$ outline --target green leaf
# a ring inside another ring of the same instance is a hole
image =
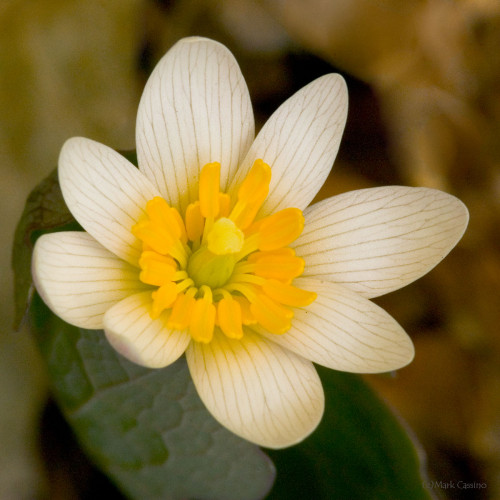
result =
[[[431,497],[424,487],[423,469],[415,445],[402,425],[359,376],[317,367],[322,380],[326,396],[325,414],[320,425],[312,435],[298,446],[278,452],[268,451],[278,470],[277,481],[269,496],[269,500],[313,498],[317,500],[336,498],[345,498],[351,500],[385,500],[390,499],[427,500]]]
[[[165,500],[187,498],[227,500],[250,500],[264,497],[273,483],[275,472],[272,462],[259,448],[237,437],[218,424],[207,411],[196,393],[184,358],[162,370],[150,370],[129,362],[115,352],[107,342],[102,331],[78,329],[65,323],[50,312],[36,294],[31,305],[32,326],[47,364],[57,402],[84,448],[94,460],[117,484],[130,497],[142,500],[153,499]]]

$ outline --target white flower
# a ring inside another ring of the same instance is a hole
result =
[[[295,94],[276,111],[254,140],[254,123],[248,91],[235,59],[224,46],[208,39],[190,38],[179,41],[161,60],[148,81],[139,106],[137,122],[138,170],[114,150],[85,138],[73,138],[64,143],[59,162],[59,180],[66,204],[86,232],[59,232],[40,237],[33,254],[33,277],[39,293],[52,310],[67,322],[82,328],[103,329],[110,343],[126,358],[148,367],[161,368],[175,361],[185,352],[193,381],[207,408],[220,423],[243,438],[266,447],[279,448],[299,442],[315,429],[324,409],[324,393],[313,362],[338,370],[363,373],[391,371],[408,364],[414,355],[411,341],[402,329],[384,310],[367,300],[407,285],[433,268],[461,238],[468,220],[467,210],[457,198],[432,189],[399,187],[365,189],[337,196],[307,207],[327,177],[335,158],[347,113],[347,91],[342,77],[331,74],[319,78]]]

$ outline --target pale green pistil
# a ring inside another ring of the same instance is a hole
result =
[[[212,253],[206,246],[202,246],[189,259],[187,270],[189,276],[198,288],[205,284],[213,289],[221,287],[227,283],[233,272],[235,264],[235,259],[234,255],[217,255]]]
[[[220,218],[213,225],[207,235],[205,243],[195,252],[190,256],[187,268],[188,275],[194,282],[197,287],[206,285],[213,289],[221,287],[228,282],[233,272],[236,261],[235,255],[241,250],[244,242],[244,237],[243,233],[230,219],[224,218]]]

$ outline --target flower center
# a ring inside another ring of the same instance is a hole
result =
[[[257,160],[240,186],[235,200],[231,200],[228,194],[220,192],[220,163],[205,164],[200,174],[199,200],[188,205],[184,218],[161,197],[155,197],[146,204],[144,217],[132,228],[133,234],[143,242],[143,249],[139,262],[141,281],[153,287],[150,314],[153,319],[164,317],[167,327],[179,330],[188,329],[195,341],[210,342],[216,325],[229,338],[243,337],[243,325],[259,324],[271,333],[282,334],[290,329],[294,307],[305,307],[315,300],[317,294],[294,287],[291,282],[304,271],[304,262],[289,246],[302,232],[304,220],[301,210],[294,208],[288,208],[255,221],[257,214],[268,194],[271,177],[271,168],[261,160]]]
[[[196,286],[200,287],[206,285],[212,288],[219,288],[227,283],[233,272],[236,262],[235,254],[241,250],[244,242],[244,233],[236,226],[234,222],[227,218],[221,218],[214,223],[212,228],[207,235],[207,243],[201,246],[189,259],[187,270],[188,274],[194,282]]]

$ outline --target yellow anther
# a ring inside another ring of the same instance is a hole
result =
[[[286,246],[293,242],[302,232],[304,225],[304,218],[300,209],[294,208],[286,208],[263,219],[259,229],[259,249],[263,251],[272,251]]]
[[[257,322],[261,324],[265,329],[274,334],[282,334],[289,330],[291,326],[291,320],[293,316],[293,312],[286,307],[279,304],[264,294],[259,294],[251,304],[250,309]]]
[[[304,307],[312,303],[317,297],[316,293],[301,289],[289,284],[285,284],[279,281],[273,279],[269,279],[262,285],[262,289],[267,296],[284,305],[295,307]]]
[[[200,204],[198,200],[194,203],[189,204],[186,210],[186,227],[187,235],[188,239],[194,242],[199,240],[203,234],[204,226],[204,219],[201,213],[200,208]]]
[[[173,282],[169,282],[159,287],[156,291],[152,292],[152,306],[150,314],[153,320],[154,319],[158,318],[162,312],[166,309],[171,307],[177,297],[178,293],[177,285]]]
[[[185,225],[181,215],[180,214],[175,208],[171,208],[171,213],[174,219],[175,219],[180,232],[180,234],[179,238],[182,243],[187,243],[187,234]]]
[[[185,293],[180,293],[173,304],[171,313],[167,323],[167,327],[176,330],[182,330],[188,327],[192,316],[192,312],[195,302],[194,296],[197,290],[195,288],[191,288]]]
[[[247,176],[242,183],[238,191],[238,200],[247,201],[251,201],[260,200],[264,201],[267,196],[271,179],[271,168],[265,163],[261,159],[257,159],[254,163]]]
[[[195,301],[192,310],[192,314],[189,325],[191,337],[198,342],[208,343],[212,340],[215,323],[216,309],[212,301],[212,294],[210,288],[204,285],[201,289],[204,293],[204,297]]]
[[[200,210],[202,215],[206,218],[215,218],[219,213],[220,207],[219,196],[220,174],[220,163],[214,162],[205,165],[200,172],[199,191]]]
[[[240,304],[229,295],[220,300],[217,304],[217,317],[218,323],[223,333],[230,338],[239,339],[243,337],[242,320],[242,313]]]
[[[257,275],[262,277],[275,279],[289,284],[295,278],[301,275],[304,269],[305,264],[303,259],[295,256],[294,250],[288,247],[284,247],[273,251],[263,252],[259,251],[252,254],[248,257],[247,261],[253,264],[252,271]]]
[[[146,245],[151,249],[161,254],[167,254],[174,244],[176,240],[172,238],[171,234],[167,231],[151,222],[150,220],[142,220],[132,227],[132,233]]]
[[[238,191],[238,200],[229,217],[230,219],[234,221],[239,228],[243,230],[250,226],[263,203],[268,195],[271,178],[271,168],[260,159],[255,161],[247,176],[242,183]]]
[[[242,296],[237,295],[233,296],[233,300],[239,303],[241,311],[242,321],[242,325],[251,325],[257,322],[250,309],[250,302],[246,298]]]
[[[160,254],[153,251],[144,251],[141,255],[139,262],[139,264],[142,270],[140,274],[140,280],[145,283],[152,285],[161,286],[168,282],[173,280],[177,269],[177,265],[175,261],[172,257]]]
[[[185,252],[181,240],[185,238],[184,233],[184,225],[179,221],[180,216],[176,210],[171,208],[163,198],[159,197],[155,197],[146,204],[146,217],[137,223],[132,229],[132,233],[144,243],[149,248],[161,254],[166,254],[171,253],[181,263],[185,258]]]
[[[146,206],[146,213],[153,224],[163,227],[171,234],[172,238],[180,239],[182,233],[182,229],[179,224],[179,217],[175,214],[176,210],[170,207],[166,201],[162,198],[157,196],[148,202]]]
[[[226,218],[219,218],[213,225],[207,236],[208,249],[215,255],[226,255],[235,253],[240,251],[244,242],[244,233],[236,226],[234,222]]]
[[[227,217],[229,216],[231,200],[230,196],[226,193],[219,193],[219,207],[220,205],[219,216],[222,217]]]

